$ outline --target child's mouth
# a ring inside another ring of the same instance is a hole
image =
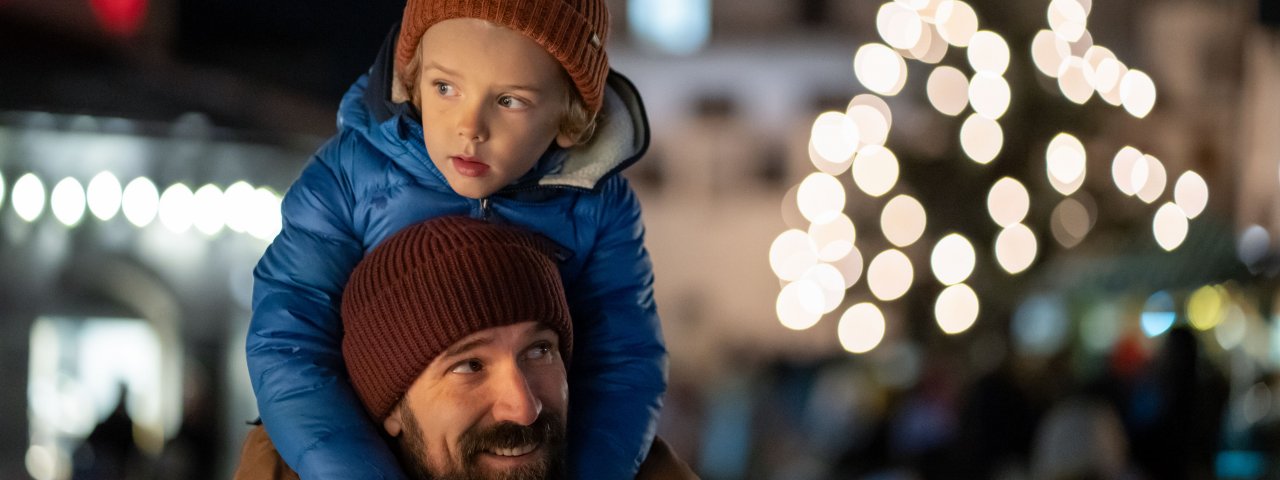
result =
[[[478,161],[475,157],[463,156],[453,156],[451,159],[454,169],[460,174],[467,177],[478,177],[482,176],[488,172],[489,166]]]

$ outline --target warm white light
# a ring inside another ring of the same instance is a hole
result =
[[[1121,80],[1128,71],[1127,67],[1117,59],[1113,58],[1105,58],[1099,64],[1094,73],[1094,85],[1100,97],[1109,104],[1114,106],[1118,106],[1122,105],[1122,98],[1120,92],[1120,88]]]
[[[846,109],[846,114],[853,118],[856,117],[850,113],[856,107],[862,105],[871,107],[878,111],[881,115],[887,128],[891,128],[893,121],[892,111],[886,101],[877,95],[871,94],[859,94],[852,98]],[[867,137],[866,132],[859,132],[863,133],[863,137]]]
[[[999,153],[1003,144],[1003,131],[996,121],[974,113],[967,117],[961,128],[960,133],[961,146],[965,153],[974,161],[981,164],[986,164],[992,161]]]
[[[1023,221],[1028,213],[1030,200],[1028,191],[1022,183],[1015,179],[1008,177],[1003,177],[994,184],[989,192],[987,203],[990,216],[997,225],[1004,227]]]
[[[849,253],[842,258],[836,261],[830,262],[841,274],[845,281],[845,289],[850,288],[854,286],[862,276],[863,264],[863,259],[861,253],[855,246]]]
[[[944,0],[938,7],[934,16],[936,25],[942,38],[952,45],[959,47],[964,47],[969,45],[970,40],[977,31],[978,21],[976,13],[971,6],[961,0]]]
[[[944,285],[953,285],[964,281],[969,278],[975,268],[976,254],[970,241],[960,234],[952,233],[940,239],[934,247],[931,256],[931,267],[936,278]]]
[[[224,217],[228,228],[234,232],[243,233],[247,230],[252,216],[253,200],[255,196],[254,187],[243,181],[236,181],[225,190],[223,203],[224,207]]]
[[[1086,29],[1081,36],[1079,40],[1069,43],[1072,55],[1083,58],[1089,48],[1094,46],[1092,35],[1090,31]],[[1086,62],[1086,69],[1090,68]]]
[[[282,219],[280,211],[281,199],[276,193],[264,187],[260,187],[255,190],[254,209],[255,214],[248,231],[253,236],[261,240],[268,241],[272,240],[282,230]]]
[[[1058,72],[1058,81],[1060,89],[1065,97],[1073,103],[1082,104],[1086,103],[1093,93],[1095,88],[1089,83],[1085,73],[1086,64],[1082,58],[1075,56],[1070,56],[1060,66]]]
[[[996,239],[995,250],[997,260],[1003,269],[1012,274],[1017,274],[1027,269],[1034,262],[1037,252],[1037,242],[1034,234],[1025,224],[1015,224],[1003,229]]]
[[[144,177],[139,177],[130,182],[124,189],[122,200],[122,209],[127,221],[138,227],[145,227],[153,221],[158,211],[159,195],[156,187],[150,180]]]
[[[920,53],[913,49],[912,53],[916,56],[919,61],[928,64],[938,64],[946,55],[950,46],[942,36],[934,25],[926,23],[927,27],[923,37],[927,39],[928,43],[927,51]]]
[[[812,144],[821,158],[830,163],[839,164],[848,160],[857,149],[860,139],[860,133],[856,124],[844,114],[839,112],[825,112],[818,116],[811,129],[811,140]]]
[[[792,281],[797,280],[810,268],[818,262],[817,253],[814,249],[814,245],[809,236],[803,231],[793,229],[782,232],[771,244],[770,253],[770,265],[773,271],[778,278],[785,281]]]
[[[1143,156],[1145,161],[1136,162],[1132,177],[1138,198],[1149,204],[1154,202],[1164,191],[1167,181],[1166,171],[1162,163],[1154,156],[1148,154]]]
[[[73,178],[67,177],[56,184],[52,192],[50,201],[52,213],[63,225],[74,226],[83,218],[86,206],[85,201],[85,193],[81,184]]]
[[[1201,176],[1193,171],[1187,171],[1180,176],[1175,185],[1174,192],[1174,200],[1190,220],[1196,217],[1206,208],[1209,193],[1207,184]]]
[[[834,176],[839,175],[848,170],[852,164],[853,157],[849,156],[843,161],[839,163],[831,163],[826,158],[819,154],[811,138],[808,146],[808,150],[810,161],[818,171]],[[798,189],[798,184],[795,188]]]
[[[843,301],[847,289],[843,276],[836,267],[825,263],[820,263],[810,268],[802,277],[802,280],[808,280],[819,286],[822,292],[824,303],[821,313],[829,313],[835,310]]]
[[[1060,38],[1068,42],[1074,42],[1081,38],[1086,31],[1087,19],[1087,14],[1084,8],[1075,0],[1053,0],[1048,9],[1048,23],[1055,34]]]
[[[829,221],[843,211],[846,201],[846,193],[843,186],[834,176],[816,172],[811,174],[803,180],[797,194],[797,202],[802,215],[811,222],[822,222]]]
[[[90,180],[87,190],[87,200],[89,209],[94,216],[104,221],[112,219],[119,212],[122,199],[122,188],[120,182],[111,172],[102,171]]]
[[[1120,84],[1120,94],[1125,110],[1135,117],[1144,118],[1152,109],[1156,100],[1156,89],[1153,81],[1148,75],[1138,69],[1130,69],[1124,75]]]
[[[910,289],[913,279],[914,273],[912,265],[908,258],[900,251],[891,249],[883,252],[876,256],[870,263],[867,270],[867,280],[869,289],[879,299],[883,301],[890,301],[900,298]]]
[[[934,42],[940,43],[945,47],[946,44],[936,32],[935,26],[922,22],[922,31],[915,44],[906,50],[908,56],[926,63],[936,63],[936,61],[930,62],[927,60],[931,59],[930,55],[934,49]]]
[[[890,127],[888,120],[877,108],[871,105],[853,105],[847,109],[847,115],[855,124],[860,134],[861,144],[868,144],[885,145]]]
[[[1100,92],[1102,91],[1097,73],[1102,63],[1106,60],[1116,60],[1116,57],[1110,49],[1099,45],[1094,45],[1087,48],[1085,53],[1081,56],[1086,67],[1084,70],[1088,83]]]
[[[1056,240],[1067,249],[1079,244],[1092,228],[1092,220],[1087,208],[1077,200],[1073,198],[1065,198],[1056,206],[1051,215],[1051,230]]]
[[[996,32],[985,30],[975,33],[971,38],[967,52],[968,59],[975,72],[991,74],[997,76],[1003,75],[1009,65],[1010,53],[1007,42]]]
[[[1113,179],[1118,189],[1126,195],[1133,196],[1141,187],[1133,178],[1137,166],[1140,161],[1144,164],[1142,170],[1144,177],[1143,183],[1145,183],[1145,176],[1147,171],[1142,153],[1135,148],[1130,146],[1126,146],[1117,152],[1113,160],[1112,169]]]
[[[1083,144],[1075,137],[1067,133],[1060,133],[1051,140],[1046,150],[1046,160],[1047,172],[1051,180],[1055,180],[1061,184],[1073,184],[1085,175],[1086,165],[1086,154]],[[1067,196],[1072,192],[1059,190]]]
[[[1156,212],[1153,222],[1153,232],[1158,244],[1166,251],[1172,251],[1182,244],[1187,235],[1189,227],[1187,217],[1180,207],[1173,203],[1165,203]]]
[[[957,334],[968,330],[976,321],[979,311],[979,300],[975,292],[966,284],[957,284],[948,287],[940,293],[935,304],[935,316],[937,323],[944,333],[951,334]]]
[[[961,113],[968,104],[969,81],[961,71],[953,67],[944,65],[935,68],[929,76],[926,87],[928,99],[935,109],[946,115],[955,116]]]
[[[225,215],[223,207],[223,193],[216,185],[206,184],[197,190],[194,195],[194,225],[198,231],[211,236],[219,232],[225,226]]]
[[[926,211],[919,201],[909,195],[898,195],[886,203],[881,215],[881,228],[885,238],[898,247],[906,247],[916,242],[924,232],[927,222]]]
[[[905,61],[898,53],[891,48],[882,44],[873,43],[862,46],[855,54],[854,63],[854,74],[862,85],[874,92],[884,95],[896,95],[905,83],[907,73]]]
[[[1045,75],[1056,78],[1062,64],[1070,55],[1070,47],[1066,41],[1058,37],[1051,30],[1040,30],[1035,36],[1032,43],[1032,57],[1037,68]]]
[[[821,317],[824,301],[821,287],[812,281],[808,280],[799,280],[784,287],[779,294],[776,304],[776,312],[781,323],[784,327],[794,330],[805,330],[816,324]]]
[[[933,4],[937,4],[938,0],[897,0],[897,2],[913,10],[918,11],[928,8]]]
[[[853,176],[855,184],[864,192],[873,197],[879,197],[892,189],[898,180],[899,172],[899,165],[896,156],[888,149],[879,145],[867,145],[860,149],[853,162]]]
[[[20,218],[28,222],[34,222],[44,210],[45,202],[45,191],[43,183],[33,174],[29,173],[19,177],[13,188],[12,197],[13,208]]]
[[[1009,85],[1003,77],[985,72],[978,72],[971,80],[968,91],[969,102],[977,113],[987,118],[995,120],[1000,118],[1008,109],[1011,97],[1011,91]]]
[[[876,22],[878,32],[887,44],[895,48],[906,50],[911,48],[919,42],[923,32],[923,23],[916,11],[902,4],[892,2],[883,4],[878,11]]]
[[[160,197],[159,212],[159,218],[162,224],[174,233],[185,233],[191,226],[193,221],[194,203],[194,195],[190,188],[180,182],[166,189]]]
[[[854,223],[847,215],[841,213],[830,221],[821,223],[812,223],[809,228],[808,234],[813,243],[819,259],[823,261],[835,261],[845,257],[853,248],[856,238],[856,231]]]
[[[852,306],[842,315],[837,327],[838,338],[843,348],[852,353],[859,354],[869,352],[881,343],[886,330],[886,323],[883,314],[874,304],[864,302]]]

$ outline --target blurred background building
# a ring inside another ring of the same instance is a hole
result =
[[[655,134],[648,158],[626,172],[642,198],[672,369],[660,433],[707,479],[1166,478],[1280,478],[1280,256],[1280,8],[1273,0],[1031,0],[612,0],[611,64],[638,84]],[[242,354],[254,263],[279,229],[279,198],[333,126],[339,96],[368,66],[404,1],[0,0],[0,380],[0,478],[227,478],[255,409]]]

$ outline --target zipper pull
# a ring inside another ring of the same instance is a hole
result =
[[[486,220],[490,219],[490,201],[488,197],[480,199],[480,211],[481,219]]]

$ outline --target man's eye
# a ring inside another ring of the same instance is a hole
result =
[[[524,108],[528,106],[528,104],[522,100],[511,96],[503,96],[498,99],[499,105],[505,108]]]
[[[477,373],[483,369],[483,364],[477,360],[473,359],[461,362],[455,365],[450,371],[451,373],[466,374]]]
[[[535,345],[529,349],[527,356],[529,359],[534,360],[549,358],[553,352],[552,345],[548,342],[542,342]]]

